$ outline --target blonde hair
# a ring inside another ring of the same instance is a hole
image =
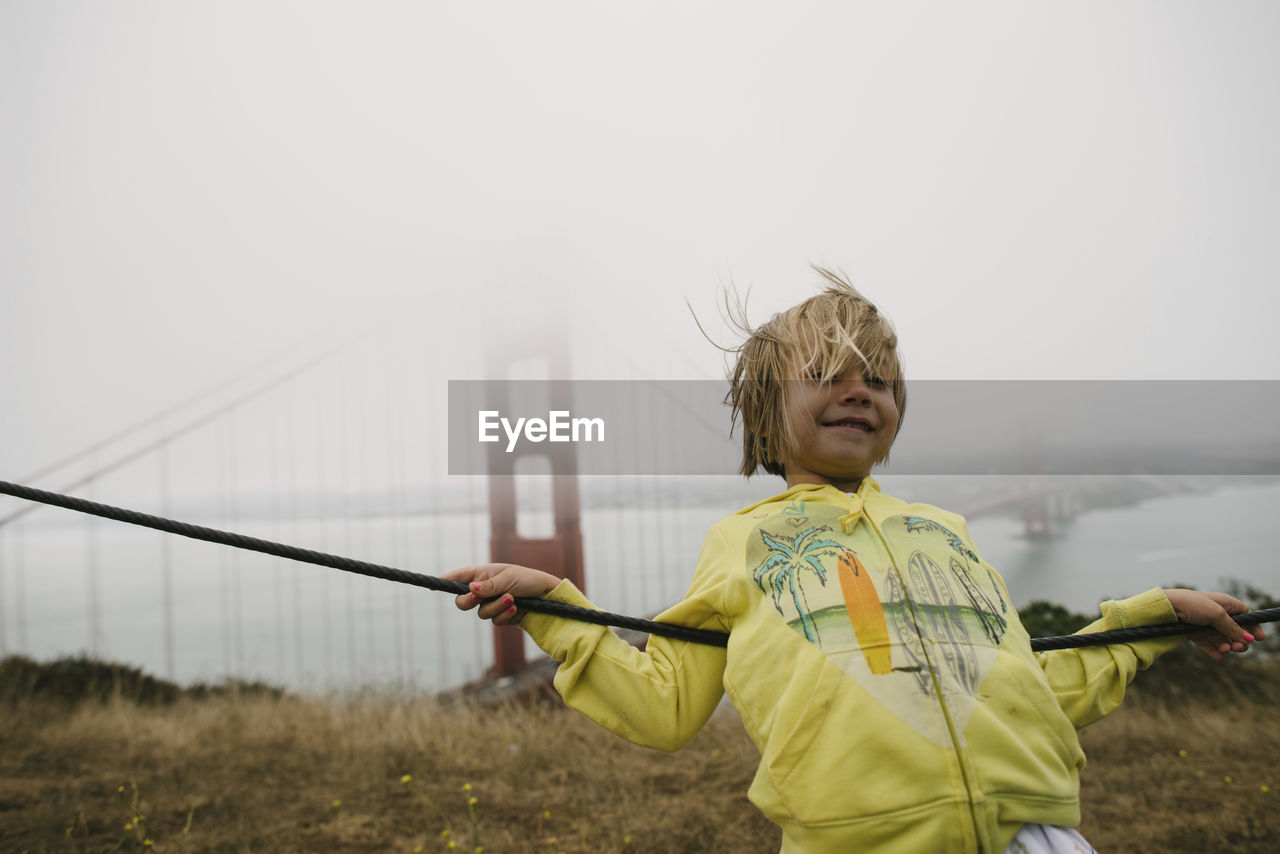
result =
[[[901,419],[906,407],[906,387],[897,347],[897,336],[890,321],[841,274],[815,265],[814,269],[828,283],[825,291],[777,315],[753,330],[747,322],[742,301],[735,309],[729,305],[731,319],[749,337],[733,351],[737,357],[729,375],[730,389],[724,401],[732,407],[731,432],[740,419],[743,428],[741,473],[748,478],[761,469],[770,474],[785,476],[781,456],[797,444],[789,419],[786,395],[787,380],[812,377],[828,383],[852,369],[883,380],[890,385]]]

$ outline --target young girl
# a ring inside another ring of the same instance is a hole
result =
[[[727,691],[762,757],[748,797],[783,830],[783,852],[1092,851],[1072,827],[1079,823],[1078,774],[1085,761],[1075,731],[1116,709],[1133,674],[1182,640],[1177,638],[1034,655],[1002,579],[977,553],[963,518],[930,505],[906,503],[883,493],[868,472],[889,454],[907,401],[894,330],[870,302],[835,274],[822,270],[829,288],[755,329],[737,353],[729,399],[743,427],[743,475],[764,471],[786,478],[787,490],[716,523],[707,536],[687,598],[658,617],[663,621],[731,633],[727,650],[653,636],[642,653],[605,628],[515,609],[512,597],[529,596],[592,607],[573,584],[533,568],[496,564],[459,569],[446,576],[471,586],[457,604],[499,624],[518,622],[549,655],[561,662],[554,684],[569,705],[629,741],[673,752],[695,735]],[[1244,603],[1223,594],[1154,589],[1130,599],[1102,604],[1102,618],[1082,631],[1100,631],[1175,620],[1213,627],[1195,639],[1214,658],[1244,650],[1262,632],[1238,626],[1228,615],[1248,610]]]

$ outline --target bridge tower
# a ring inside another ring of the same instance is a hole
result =
[[[490,538],[490,558],[492,562],[510,563],[533,567],[569,579],[581,590],[585,590],[576,460],[572,443],[540,445],[537,451],[517,449],[509,453],[498,443],[489,446],[487,457],[491,527]],[[524,458],[543,456],[550,462],[554,532],[548,537],[527,537],[519,532],[516,480],[518,464]],[[494,664],[489,677],[510,676],[525,670],[524,634],[517,626],[494,626]],[[569,401],[563,398],[563,384],[553,384],[550,409],[569,410]]]
[[[495,280],[505,284],[494,291],[504,294],[502,300],[484,307],[503,337],[483,342],[485,373],[489,380],[505,379],[491,398],[499,411],[530,413],[572,410],[567,380],[571,376],[568,319],[573,316],[571,304],[562,288],[568,273],[563,259],[541,248],[506,248],[496,260]],[[490,561],[530,566],[568,579],[585,592],[576,456],[573,443],[541,443],[534,449],[524,442],[508,453],[504,442],[487,446],[490,522]],[[516,626],[494,626],[494,664],[488,675],[492,678],[515,675],[526,669],[524,633]],[[522,514],[536,508],[519,506],[530,496],[526,486],[545,487],[550,483],[550,502],[532,502],[552,507],[553,530],[546,537],[523,534],[518,523]],[[550,464],[538,467],[550,477],[529,477],[528,470],[541,461]],[[544,380],[533,387],[520,387],[512,380]]]

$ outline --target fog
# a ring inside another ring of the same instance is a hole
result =
[[[567,349],[564,378],[717,379],[723,355],[705,337],[732,344],[719,301],[735,285],[756,321],[815,292],[811,262],[840,267],[897,322],[909,377],[929,379],[1277,379],[1277,158],[1280,10],[1273,3],[879,4],[546,3],[41,3],[0,6],[0,289],[0,473],[13,480],[178,401],[238,376],[269,377],[345,341],[433,341],[443,356],[403,367],[404,383],[501,376],[506,362],[554,340]],[[1210,399],[1188,409],[1211,433],[1219,417]]]

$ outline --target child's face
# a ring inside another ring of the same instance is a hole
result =
[[[870,372],[850,370],[826,384],[813,377],[794,377],[786,390],[788,417],[797,447],[782,456],[788,487],[800,483],[829,483],[847,491],[856,490],[873,465],[887,454],[895,438],[899,424],[899,413],[890,384],[873,376],[863,376]]]

